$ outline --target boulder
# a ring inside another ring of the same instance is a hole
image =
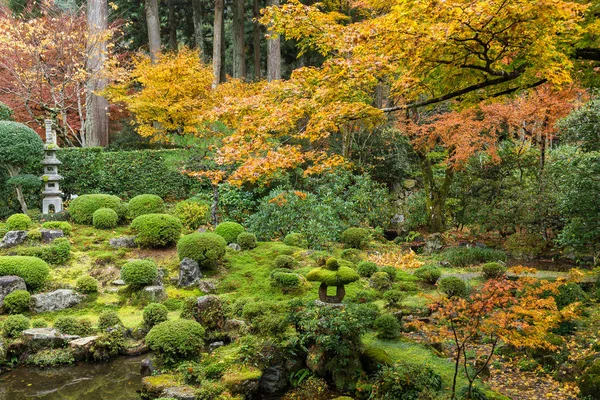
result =
[[[325,363],[327,361],[325,352],[319,345],[313,345],[308,349],[306,361],[306,365],[311,372],[320,377],[324,376],[326,372]]]
[[[34,312],[38,313],[50,311],[55,311],[72,307],[80,303],[83,299],[83,295],[78,294],[72,290],[68,289],[58,289],[58,290],[51,292],[36,294],[31,297],[33,306],[32,308]]]
[[[0,243],[0,249],[5,249],[9,248],[14,247],[23,243],[27,240],[27,231],[23,230],[16,230],[14,231],[10,231],[6,233],[4,237]]]
[[[21,337],[24,343],[28,348],[38,350],[44,348],[57,348],[64,347],[72,341],[80,338],[80,336],[64,334],[53,328],[31,328],[33,329],[28,329],[22,332]]]
[[[69,342],[69,346],[73,352],[74,358],[77,360],[85,360],[90,358],[91,354],[91,348],[98,338],[100,336],[88,336],[90,337],[85,337],[73,340]]]
[[[160,285],[156,285],[152,286],[148,286],[144,287],[143,291],[146,296],[148,296],[149,300],[152,302],[159,302],[163,300],[167,297],[166,294],[164,287]]]
[[[425,241],[425,244],[423,248],[423,252],[428,255],[439,252],[444,246],[444,241],[442,235],[439,233],[436,233],[429,235]]]
[[[231,243],[227,246],[230,248],[236,251],[240,251],[242,250],[240,245],[236,243]]]
[[[4,298],[5,297],[12,292],[16,290],[26,290],[26,286],[24,280],[17,276],[0,276],[0,307],[2,307]]]
[[[209,346],[209,353],[211,353],[218,348],[223,346],[226,344],[222,341],[218,341],[211,343]]]
[[[43,244],[44,243],[49,243],[58,238],[60,238],[64,237],[64,234],[62,230],[58,229],[40,229],[41,236]]]
[[[112,285],[117,286],[122,286],[126,285],[124,281],[125,280],[119,279],[114,281],[113,280]]]
[[[287,387],[287,372],[284,366],[279,365],[277,366],[273,366],[266,368],[263,372],[259,385],[261,392],[270,393],[275,393],[281,391]]]
[[[198,283],[203,276],[200,269],[199,264],[195,261],[185,256],[180,263],[179,274],[179,278],[177,284],[180,287],[189,287],[194,285]]]
[[[216,281],[212,280],[203,279],[198,282],[198,287],[202,292],[206,294],[213,293],[216,291]]]
[[[249,328],[245,321],[237,319],[227,319],[224,325],[224,328],[230,338],[235,339],[239,338],[249,333]]]
[[[7,349],[5,344],[4,342],[0,337],[0,365],[4,364],[7,360]]]
[[[179,400],[195,400],[196,398],[195,392],[195,388],[188,386],[177,386],[173,387],[169,387],[164,389],[161,396],[164,398],[171,398]]]
[[[113,238],[109,239],[109,244],[114,248],[133,248],[137,247],[137,246],[135,242],[136,237],[134,236],[122,236],[124,237]]]
[[[197,301],[196,319],[204,328],[211,330],[223,328],[224,322],[224,313],[221,299],[215,295],[206,295],[198,298]]]
[[[253,393],[257,391],[259,387],[259,383],[262,375],[262,372],[257,368],[250,366],[237,370],[232,370],[225,373],[221,379],[221,381],[227,390],[233,394],[242,394],[246,397],[252,398]]]
[[[140,367],[140,373],[142,377],[151,376],[156,370],[153,362],[151,358],[146,358],[141,362]]]

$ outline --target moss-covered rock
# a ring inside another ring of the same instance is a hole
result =
[[[258,368],[250,366],[243,366],[243,367],[230,370],[223,375],[220,382],[233,394],[242,394],[248,396],[257,391],[259,387],[259,384],[262,373]]]

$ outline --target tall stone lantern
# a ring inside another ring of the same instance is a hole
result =
[[[43,214],[57,213],[63,211],[63,206],[62,193],[59,187],[59,181],[63,178],[58,173],[58,166],[62,164],[56,157],[56,152],[59,148],[57,144],[55,133],[52,129],[52,120],[46,118],[45,123],[46,141],[44,145],[45,158],[41,161],[44,168],[44,174],[42,178],[44,184],[42,210]]]

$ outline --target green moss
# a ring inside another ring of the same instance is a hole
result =
[[[330,286],[336,286],[342,284],[347,284],[356,281],[360,278],[356,271],[350,268],[342,266],[338,270],[334,271],[323,268],[316,268],[312,270],[305,276],[308,281],[315,281],[324,283]]]

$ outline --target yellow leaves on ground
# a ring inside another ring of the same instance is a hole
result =
[[[367,259],[381,266],[392,266],[396,268],[403,269],[413,269],[421,267],[424,263],[418,260],[415,252],[411,250],[407,252],[393,251],[378,254],[372,253],[367,255]]]

